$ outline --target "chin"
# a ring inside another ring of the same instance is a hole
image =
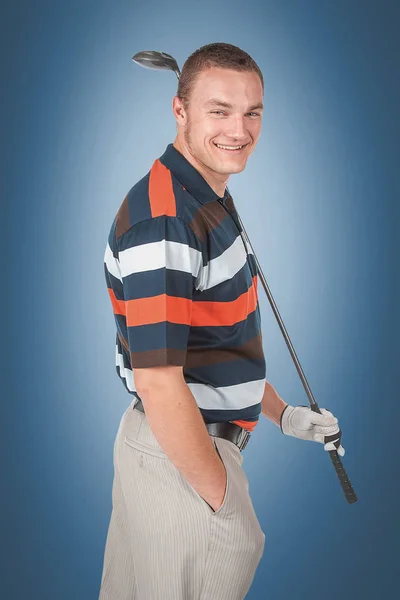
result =
[[[241,164],[235,165],[226,165],[225,168],[222,164],[219,170],[220,173],[227,174],[234,174],[242,172],[245,168],[246,166],[246,162]]]

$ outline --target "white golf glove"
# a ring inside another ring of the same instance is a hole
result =
[[[341,444],[341,438],[342,434],[338,425],[338,419],[329,411],[323,408],[320,409],[322,414],[312,411],[310,407],[302,406],[295,406],[287,405],[283,411],[280,420],[280,426],[283,434],[292,436],[300,439],[314,441],[323,443],[325,451],[336,450],[340,456],[344,456],[345,451]]]

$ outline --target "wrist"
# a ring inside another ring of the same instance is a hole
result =
[[[286,410],[293,407],[290,406],[292,405],[286,404],[280,416],[279,422],[280,428],[282,433],[286,435],[287,433],[287,429],[285,432],[285,426],[290,410]]]
[[[263,415],[279,427],[280,419],[281,414],[284,408],[287,404],[279,395],[270,383],[266,381],[265,386],[264,392],[261,404],[261,411]]]

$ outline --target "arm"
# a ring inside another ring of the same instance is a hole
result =
[[[182,367],[170,366],[145,369],[135,369],[135,380],[138,392],[142,400],[150,427],[158,442],[171,461],[199,494],[215,511],[221,505],[224,495],[226,484],[226,477],[225,468],[218,456],[212,442],[197,404],[183,377]]]
[[[127,341],[129,348],[130,361],[134,375],[134,386],[143,403],[150,427],[156,439],[168,457],[200,495],[216,510],[222,502],[226,485],[225,468],[210,438],[197,403],[183,377],[183,368],[186,363],[187,346],[191,323],[193,297],[198,276],[202,267],[202,246],[187,224],[178,218],[164,215],[138,223],[120,237],[118,244],[127,327]]]
[[[262,409],[261,411],[264,416],[273,422],[279,427],[280,425],[280,418],[284,409],[287,405],[277,393],[271,384],[266,380],[264,392],[262,399]]]

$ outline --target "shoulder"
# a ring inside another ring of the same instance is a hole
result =
[[[193,243],[200,244],[194,216],[196,209],[192,202],[188,201],[188,195],[185,189],[172,172],[156,158],[151,168],[127,193],[118,210],[114,222],[114,240],[117,247],[126,238],[136,234],[145,236],[147,231],[150,236],[164,229],[168,230],[171,236],[186,236],[192,239]]]

